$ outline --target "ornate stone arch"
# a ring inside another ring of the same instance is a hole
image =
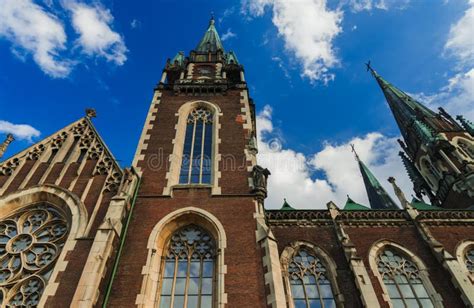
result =
[[[326,273],[330,282],[337,308],[338,307],[344,307],[344,298],[337,283],[337,266],[331,257],[321,248],[309,242],[303,241],[295,241],[284,249],[280,257],[280,262],[282,266],[282,277],[283,277],[286,295],[286,301],[289,308],[294,308],[294,304],[291,291],[289,276],[289,266],[294,255],[302,248],[306,248],[315,254],[322,262],[326,269]]]
[[[78,238],[84,236],[86,230],[88,219],[87,211],[83,202],[73,193],[56,185],[46,184],[18,191],[0,198],[0,217],[5,217],[24,208],[39,202],[46,202],[62,210],[66,215],[69,225],[69,233],[49,279],[42,294],[38,306],[43,307],[50,296],[54,296],[61,281],[58,281],[58,274],[67,268],[68,261],[66,261],[66,255],[74,249]]]
[[[474,240],[463,240],[457,245],[456,250],[456,257],[458,261],[461,265],[461,267],[469,278],[472,284],[473,283],[474,284],[474,264],[471,259],[468,255],[470,251],[474,251]],[[471,269],[470,264],[472,264],[473,266],[471,271]]]
[[[195,108],[201,106],[213,111],[213,145],[212,149],[213,161],[213,171],[211,183],[213,194],[220,194],[220,189],[219,184],[220,173],[218,169],[219,163],[221,159],[221,155],[219,152],[219,146],[221,142],[219,134],[221,126],[219,120],[223,114],[220,108],[215,104],[207,101],[199,100],[195,101],[190,101],[183,104],[175,115],[178,117],[175,127],[176,135],[172,142],[174,145],[172,154],[169,158],[170,166],[169,170],[166,175],[167,181],[167,185],[163,191],[163,195],[171,195],[173,186],[178,185],[179,181],[179,176],[184,145],[184,141],[186,130],[187,118],[190,112]]]
[[[382,277],[379,272],[377,264],[377,257],[383,252],[385,248],[389,247],[396,251],[408,259],[416,265],[418,269],[420,278],[434,306],[440,308],[444,307],[441,296],[436,291],[430,280],[428,270],[422,260],[410,251],[401,245],[392,241],[384,239],[374,243],[369,251],[369,264],[373,273],[377,278],[383,292],[382,297],[388,303],[390,307],[393,307],[387,288],[383,281]]]
[[[473,161],[474,159],[474,142],[471,140],[467,138],[461,136],[457,136],[453,138],[453,143],[458,146],[457,150],[462,156],[465,160],[469,160]]]
[[[227,269],[225,263],[224,254],[227,244],[227,240],[224,227],[216,217],[207,211],[194,207],[186,207],[168,214],[157,223],[150,234],[147,246],[148,254],[146,265],[142,269],[142,273],[143,277],[141,290],[136,300],[136,304],[140,307],[157,307],[160,282],[161,267],[162,265],[161,258],[164,252],[164,248],[171,234],[182,227],[192,224],[197,225],[205,229],[213,236],[217,246],[216,269],[217,282],[216,283],[216,307],[224,307],[227,302],[227,295],[224,289],[224,279]]]

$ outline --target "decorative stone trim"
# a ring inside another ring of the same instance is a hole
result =
[[[257,243],[262,249],[262,255],[264,271],[264,279],[265,283],[268,287],[267,304],[273,308],[286,308],[284,293],[283,282],[281,274],[281,269],[277,242],[271,230],[267,225],[265,221],[265,217],[263,207],[258,201],[254,201],[256,206],[254,217],[257,223],[256,234],[256,239]]]
[[[106,214],[96,234],[80,279],[71,304],[72,307],[94,307],[97,303],[100,293],[100,285],[104,278],[107,271],[106,265],[108,261],[115,256],[114,245],[120,239],[118,235],[122,234],[123,222],[127,214],[127,210],[130,206],[130,202],[138,182],[138,177],[136,173],[129,171],[130,177],[122,181],[121,187],[126,189],[119,192],[111,201]],[[124,181],[130,181],[125,187]]]
[[[156,120],[156,115],[155,115],[158,111],[158,105],[160,104],[160,100],[162,95],[161,91],[156,90],[154,94],[150,108],[147,115],[140,139],[138,143],[136,152],[133,160],[132,165],[140,174],[142,168],[138,167],[138,162],[143,161],[145,157],[143,153],[148,147],[147,141],[151,138],[149,131],[153,128],[153,124]]]
[[[436,291],[429,278],[429,274],[427,269],[422,260],[415,255],[410,251],[402,246],[392,241],[386,240],[381,240],[372,245],[369,254],[369,262],[372,272],[378,279],[380,285],[383,292],[382,296],[385,302],[391,307],[393,307],[386,287],[378,270],[376,260],[378,256],[385,247],[390,246],[404,255],[411,261],[415,263],[418,268],[419,272],[419,276],[425,288],[433,303],[434,307],[439,308],[444,307],[441,296]]]
[[[470,248],[474,248],[474,240],[464,240],[460,242],[456,248],[456,257],[462,268],[466,274],[469,278],[472,284],[474,284],[474,273],[469,272],[465,264],[465,254],[466,250]]]
[[[365,265],[361,257],[359,257],[356,249],[349,236],[345,231],[343,227],[339,222],[339,216],[341,212],[333,202],[329,202],[327,205],[338,240],[344,251],[344,255],[355,278],[355,282],[360,294],[361,301],[365,307],[376,308],[380,307],[380,305],[373,287]]]
[[[219,134],[221,127],[219,119],[223,116],[223,114],[217,105],[207,101],[198,100],[196,101],[190,101],[183,104],[175,115],[179,118],[175,127],[176,134],[172,142],[174,145],[172,154],[169,158],[170,166],[169,170],[166,174],[167,184],[163,191],[163,195],[172,195],[172,190],[173,186],[179,185],[179,176],[183,152],[185,134],[186,132],[188,114],[196,107],[203,106],[212,110],[213,114],[213,153],[212,187],[211,191],[213,195],[221,194],[221,188],[219,185],[219,180],[221,176],[221,172],[219,170],[219,166],[221,159],[221,155],[219,152],[219,146],[221,142]]]
[[[224,228],[220,221],[213,215],[205,210],[194,207],[186,207],[168,214],[157,223],[150,234],[147,246],[148,254],[146,265],[142,269],[143,280],[141,290],[136,299],[136,305],[143,308],[150,307],[158,307],[159,293],[159,288],[161,280],[161,273],[162,257],[165,246],[171,234],[180,228],[189,224],[196,224],[206,229],[214,238],[216,242],[218,254],[216,260],[217,272],[215,307],[222,308],[227,304],[227,295],[224,289],[224,279],[227,272],[224,256],[227,245],[227,239]]]
[[[337,308],[344,308],[344,298],[337,283],[337,266],[330,256],[321,248],[311,243],[303,241],[295,241],[290,244],[290,246],[286,247],[283,251],[280,258],[282,274],[285,286],[286,302],[289,308],[294,308],[294,303],[291,292],[291,287],[289,277],[289,265],[295,253],[299,247],[304,247],[313,252],[322,262],[327,270],[326,274],[330,282]]]
[[[0,215],[5,216],[21,208],[40,201],[46,201],[62,209],[71,216],[67,218],[70,219],[70,229],[68,237],[56,263],[48,283],[45,288],[38,306],[43,308],[49,297],[54,296],[58,287],[61,282],[58,278],[59,273],[65,270],[67,266],[66,256],[74,249],[78,238],[82,237],[86,229],[88,218],[87,211],[84,205],[76,195],[60,187],[53,185],[41,185],[16,192],[0,198]]]

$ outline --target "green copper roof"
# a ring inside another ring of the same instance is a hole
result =
[[[177,63],[177,64],[181,66],[184,65],[185,57],[184,53],[185,52],[181,51],[179,52],[178,52],[171,62],[172,65],[174,65],[176,61]]]
[[[443,208],[435,206],[425,203],[422,201],[414,197],[410,203],[415,209],[420,210],[444,210]]]
[[[355,202],[348,196],[344,207],[343,210],[371,210],[369,207],[359,204]]]
[[[196,51],[201,52],[215,52],[219,50],[225,51],[224,50],[224,49],[219,36],[215,27],[215,22],[213,16],[210,21],[209,26],[204,36],[196,48]]]
[[[235,64],[239,64],[239,62],[234,52],[233,51],[229,51],[226,55],[226,63],[229,64],[233,63]]]
[[[284,199],[284,202],[280,210],[283,211],[291,211],[296,210],[286,201],[288,200]]]
[[[359,166],[364,182],[369,200],[371,208],[374,209],[399,209],[399,208],[381,185],[377,179],[370,170],[357,156]]]
[[[388,103],[397,103],[401,105],[400,107],[404,108],[408,107],[408,111],[415,117],[415,110],[420,110],[425,116],[430,117],[436,117],[437,114],[396,87],[394,86],[379,75],[376,71],[371,68],[369,68],[372,74],[376,79],[383,91],[387,98],[395,99],[396,100]]]

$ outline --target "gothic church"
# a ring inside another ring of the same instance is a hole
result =
[[[264,209],[269,171],[257,164],[255,105],[249,94],[243,67],[233,52],[224,50],[212,18],[208,29],[195,49],[187,55],[181,52],[167,62],[153,95],[131,168],[121,168],[93,125],[94,110],[87,110],[87,115],[14,156],[7,150],[14,137],[8,136],[0,147],[0,157],[10,157],[0,162],[0,307],[143,307],[177,308],[270,307],[288,308],[323,307],[474,307],[474,125],[460,115],[455,119],[442,109],[435,112],[386,81],[369,64],[368,68],[385,96],[402,135],[400,156],[413,183],[416,198],[408,201],[393,178],[389,179],[398,198],[393,201],[367,166],[356,156],[369,199],[370,205],[361,205],[350,199],[341,207],[329,201],[326,210],[297,210],[285,201],[280,210]]]

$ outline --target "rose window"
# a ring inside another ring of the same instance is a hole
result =
[[[68,231],[68,223],[62,211],[46,203],[39,203],[22,209],[0,220],[0,307],[25,306],[32,307],[37,306],[54,267],[56,261],[66,240]]]

